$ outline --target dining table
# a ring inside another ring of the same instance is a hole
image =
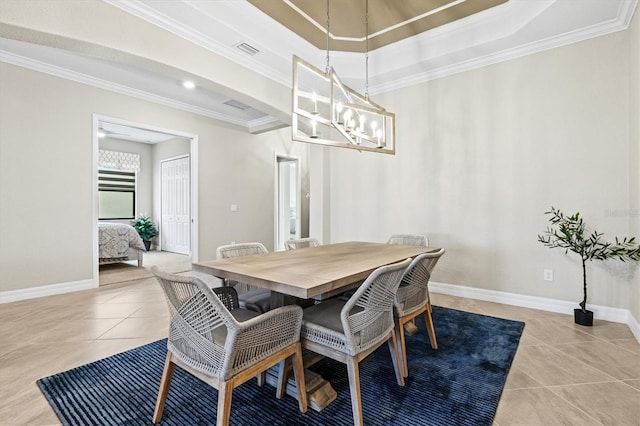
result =
[[[359,285],[378,267],[398,262],[432,250],[427,247],[370,242],[352,241],[291,250],[267,253],[216,260],[200,261],[192,264],[193,270],[215,276],[224,279],[246,283],[257,287],[269,289],[275,294],[274,307],[283,305],[287,301],[282,296],[291,296],[295,298],[323,300],[344,292]]]
[[[227,280],[240,282],[271,290],[271,308],[293,303],[298,299],[313,299],[320,302],[358,287],[376,268],[411,258],[434,249],[429,247],[357,241],[351,241],[285,251],[281,251],[215,260],[194,262],[191,269]],[[319,412],[338,396],[328,382],[312,371],[306,369],[305,374],[309,405]],[[296,392],[292,380],[285,390],[278,389],[278,394],[286,393],[295,396]],[[268,383],[277,386],[277,373],[266,376]],[[318,361],[316,356],[305,357],[305,367]]]

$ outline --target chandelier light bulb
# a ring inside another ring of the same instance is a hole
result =
[[[378,141],[378,145],[381,146],[381,143],[384,142],[383,137],[382,129],[378,129],[376,133],[376,136]]]
[[[343,124],[342,120],[341,119],[341,113],[343,109],[343,107],[342,103],[337,103],[335,107],[336,113],[336,120],[338,124]]]
[[[347,133],[348,132],[350,131],[351,121],[351,117],[353,113],[352,110],[349,109],[345,111],[344,116],[344,122]]]
[[[318,93],[314,92],[312,94],[313,107],[314,107],[312,114],[318,114],[317,105],[317,94]]]

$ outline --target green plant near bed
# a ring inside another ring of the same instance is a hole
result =
[[[134,221],[132,226],[134,227],[144,242],[148,242],[159,234],[155,225],[149,217],[142,215]]]
[[[583,299],[579,304],[581,309],[574,309],[574,316],[575,322],[581,325],[592,325],[593,312],[586,310],[587,298],[587,284],[586,265],[587,261],[600,260],[605,260],[616,258],[624,262],[628,260],[635,261],[640,261],[640,246],[635,244],[635,237],[621,239],[616,236],[615,243],[603,241],[603,234],[596,231],[588,231],[584,222],[579,213],[568,216],[551,206],[551,211],[544,212],[551,217],[548,219],[551,223],[543,235],[538,235],[538,241],[551,248],[559,248],[564,249],[566,254],[570,251],[581,257],[583,273]]]

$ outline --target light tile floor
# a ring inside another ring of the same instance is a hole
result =
[[[571,316],[437,294],[433,294],[433,304],[493,316],[524,321],[526,326],[494,420],[496,425],[640,425],[640,346],[626,325],[596,320],[592,328],[574,325]],[[168,326],[168,313],[161,289],[150,275],[138,270],[131,274],[134,280],[106,285],[96,289],[0,305],[0,425],[59,425],[58,419],[35,384],[37,379],[166,337]],[[155,255],[145,260],[146,265],[156,263],[175,272],[188,269],[188,258]],[[106,270],[104,276],[114,271]]]

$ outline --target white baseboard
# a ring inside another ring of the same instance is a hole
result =
[[[89,289],[97,287],[97,283],[93,280],[83,280],[72,282],[48,285],[23,289],[0,292],[0,304],[41,297],[72,292]]]
[[[640,343],[640,325],[634,316],[629,312],[627,324],[639,343]]]
[[[517,294],[436,282],[429,282],[430,292],[487,301],[559,313],[570,314],[576,306],[575,302]],[[5,303],[65,293],[89,289],[98,287],[93,279],[73,282],[49,285],[17,290],[0,292],[0,303]],[[588,305],[588,308],[594,312],[594,316],[603,320],[627,324],[636,339],[640,344],[640,325],[629,310],[596,305]]]
[[[571,314],[577,306],[576,302],[510,293],[443,283],[433,282],[429,282],[429,288],[431,292],[486,301],[541,310],[559,313]],[[638,342],[640,343],[640,325],[629,310],[589,304],[587,307],[594,312],[594,317],[603,320],[614,322],[627,324]]]

